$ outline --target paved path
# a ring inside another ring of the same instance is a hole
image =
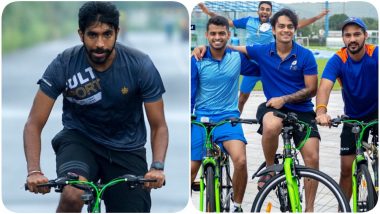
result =
[[[261,135],[257,134],[258,125],[245,125],[244,123],[243,127],[246,138],[248,142],[247,147],[248,177],[248,183],[242,207],[245,212],[250,212],[254,198],[257,194],[257,178],[254,180],[251,179],[252,174],[254,173],[260,164],[264,161],[264,157],[261,146]],[[326,173],[338,182],[340,170],[339,151],[340,134],[341,128],[328,128],[318,126],[322,141],[320,144],[320,170]],[[262,92],[252,92],[247,102],[243,111],[242,118],[256,118],[256,111],[259,104],[265,101],[265,98]],[[328,112],[333,117],[343,114],[343,103],[340,91],[338,92],[333,92],[330,97],[330,102],[328,106]],[[198,208],[199,200],[199,194],[193,192],[192,197],[193,204]],[[282,149],[282,145],[281,142],[279,148]],[[312,102],[315,103],[315,98]]]

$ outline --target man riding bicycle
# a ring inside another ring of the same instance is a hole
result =
[[[123,174],[145,175],[145,178],[154,179],[158,181],[146,184],[147,189],[138,188],[131,190],[127,189],[127,184],[121,184],[105,192],[104,199],[107,212],[149,212],[151,207],[150,188],[161,188],[165,179],[164,170],[164,164],[168,141],[168,130],[164,115],[162,95],[165,91],[161,78],[153,63],[146,54],[116,42],[119,29],[119,11],[111,2],[87,2],[79,9],[79,27],[78,34],[83,44],[65,50],[52,61],[39,81],[39,89],[35,97],[33,105],[24,129],[24,147],[28,170],[27,181],[28,189],[35,193],[46,193],[51,190],[44,188],[38,188],[37,185],[49,181],[44,175],[40,166],[41,140],[41,132],[49,116],[56,99],[59,95],[63,94],[63,111],[62,120],[64,129],[57,134],[52,141],[53,148],[56,154],[56,170],[58,178],[64,176],[69,172],[78,174],[80,180],[89,180],[95,182],[99,180],[105,183]],[[57,212],[81,212],[83,205],[81,198],[83,191],[67,185],[61,195]],[[151,130],[152,162],[149,172],[146,160],[146,131],[143,112],[143,104],[145,109]]]
[[[378,118],[378,46],[372,45],[365,42],[368,37],[367,28],[364,22],[360,18],[352,17],[344,21],[342,28],[342,37],[345,47],[340,49],[328,62],[323,72],[316,99],[317,107],[316,111],[317,115],[316,119],[318,123],[325,126],[329,126],[331,118],[327,113],[327,109],[330,93],[337,79],[341,85],[344,104],[344,114],[350,117],[350,119],[368,122]],[[356,151],[355,140],[355,135],[351,131],[351,127],[344,123],[341,135],[341,150],[340,148],[341,162],[340,185],[348,200],[350,200],[352,193],[352,164],[355,158]],[[364,138],[368,140],[368,131]]]
[[[195,109],[194,113],[199,121],[203,117],[207,117],[211,122],[216,122],[233,117],[237,118],[240,114],[238,110],[238,83],[240,74],[258,75],[258,69],[256,65],[248,60],[244,55],[236,51],[235,52],[225,46],[230,38],[230,33],[227,19],[221,16],[216,16],[208,19],[206,37],[209,42],[204,59],[201,61],[196,61],[194,55],[191,60],[191,110]],[[235,212],[242,212],[241,205],[247,183],[246,143],[241,124],[234,126],[228,123],[216,128],[214,132],[214,136],[213,140],[220,144],[230,156],[234,167],[234,172],[232,180],[234,194]],[[205,134],[202,128],[196,126],[192,126],[191,157],[191,181],[193,182],[196,176],[201,163],[205,139]]]

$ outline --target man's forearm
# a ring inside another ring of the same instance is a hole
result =
[[[302,102],[308,99],[313,97],[313,94],[311,90],[312,89],[304,88],[292,94],[283,96],[282,97],[286,103],[297,103]]]
[[[152,161],[157,161],[164,162],[167,150],[168,144],[168,130],[166,126],[162,126],[156,130],[152,130],[151,134],[152,138],[151,139],[152,152],[153,158],[152,156]]]
[[[41,144],[41,140],[39,136],[34,132],[26,128],[26,130],[24,130],[24,148],[25,156],[27,163],[27,171],[29,172],[39,170],[41,170],[40,165]]]

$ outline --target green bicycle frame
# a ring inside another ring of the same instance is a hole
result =
[[[104,192],[107,188],[121,182],[123,182],[127,180],[124,178],[117,178],[113,180],[112,180],[100,189],[92,182],[86,181],[79,181],[81,180],[75,181],[67,181],[67,184],[82,184],[91,186],[95,192],[96,193],[95,196],[96,197],[95,202],[91,211],[93,213],[100,213],[101,211],[100,209],[101,197]]]
[[[215,197],[219,197],[219,185],[220,187],[219,180],[219,171],[218,171],[216,166],[217,164],[214,158],[210,157],[206,157],[202,162],[202,173],[200,181],[200,211],[203,211],[204,207],[204,189],[205,185],[204,180],[204,166],[208,165],[212,165],[214,167],[215,171],[214,181],[215,187]],[[218,200],[215,201],[216,208],[216,212],[220,212],[220,201]]]
[[[289,199],[290,200],[291,210],[293,212],[302,212],[302,207],[300,201],[299,190],[297,180],[293,175],[292,171],[293,159],[291,158],[286,158],[285,161],[284,165],[284,169],[287,187]]]
[[[353,212],[357,212],[357,179],[356,175],[357,169],[357,164],[362,161],[366,159],[365,158],[363,154],[358,154],[355,158],[352,165],[352,194],[353,208]],[[366,129],[376,124],[378,124],[378,121],[375,121],[371,122],[365,126],[359,121],[355,120],[344,120],[343,122],[351,122],[357,123],[360,125],[361,129],[361,131],[358,139],[356,143],[356,148],[358,148],[362,147],[362,139],[364,135]]]
[[[293,162],[293,158],[286,155],[284,163],[284,170],[286,182],[288,193],[291,209],[292,212],[302,212],[302,206],[299,193],[298,182],[296,176],[293,172],[294,172],[293,168],[294,166]],[[298,121],[303,124],[307,127],[307,131],[305,136],[300,145],[295,149],[299,150],[304,146],[306,142],[309,138],[311,133],[311,128],[308,124],[301,121]],[[291,148],[290,144],[286,145],[285,144],[285,148],[286,154],[290,152]]]
[[[215,198],[216,212],[220,212],[220,206],[219,193],[220,195],[219,189],[220,185],[219,180],[219,167],[217,167],[217,162],[214,157],[205,157],[202,161],[200,183],[200,203],[199,207],[200,211],[204,211],[204,189],[205,185],[204,180],[204,167],[208,165],[212,165],[214,168],[215,176],[214,174],[214,178],[215,188],[214,186],[215,194]],[[216,124],[208,134],[206,126],[205,126],[202,122],[192,121],[192,123],[197,125],[203,127],[206,133],[206,149],[209,150],[213,149],[213,145],[211,141],[211,137],[213,132],[215,128],[226,123],[228,123],[228,121],[222,121]]]

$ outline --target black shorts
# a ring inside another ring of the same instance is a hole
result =
[[[258,121],[259,119],[260,126],[258,130],[258,133],[262,134],[263,129],[262,122],[263,118],[266,113],[271,112],[278,111],[284,113],[293,112],[297,114],[299,120],[300,120],[311,125],[312,129],[310,136],[310,138],[312,137],[316,137],[320,140],[320,137],[316,123],[312,123],[313,120],[315,120],[316,115],[314,111],[306,112],[302,112],[291,110],[285,107],[281,108],[282,109],[277,109],[270,107],[266,107],[266,102],[265,102],[261,104],[260,104],[257,110],[256,117]],[[293,133],[293,139],[296,146],[300,146],[299,145],[304,138],[306,134],[306,132],[301,132],[296,129]]]
[[[73,172],[86,178],[91,181],[95,182],[99,180],[104,184],[115,178],[124,174],[145,175],[147,171],[146,152],[145,148],[131,152],[117,151],[109,149],[97,143],[86,137],[78,131],[73,130],[64,129],[56,135],[52,141],[52,145],[56,155],[56,169],[58,177],[64,176],[69,172]],[[150,191],[141,188],[127,189],[126,183],[121,183],[107,189],[104,193],[103,197],[107,212],[150,212],[151,204]]]
[[[342,130],[340,137],[341,139],[341,144],[340,155],[344,156],[347,155],[352,155],[356,154],[356,143],[355,134],[351,131],[352,129],[353,128],[346,124],[344,124]],[[350,119],[367,122],[377,119],[378,119],[378,111],[375,111],[361,118],[350,118]],[[363,136],[363,141],[367,141],[369,136],[369,129],[367,129]],[[378,127],[377,125],[376,128]],[[377,128],[376,131],[378,130]]]

